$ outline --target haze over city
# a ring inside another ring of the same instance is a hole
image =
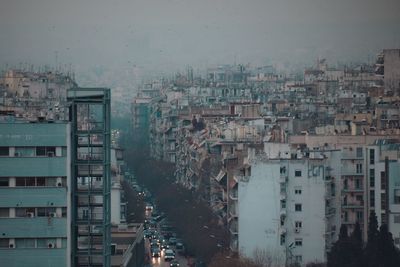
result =
[[[213,0],[195,1],[191,0],[109,1],[100,0],[70,1],[38,0],[33,1],[25,0],[14,1],[2,0],[0,11],[0,31],[2,38],[0,45],[0,64],[17,66],[21,64],[49,65],[62,64],[80,69],[92,68],[96,66],[121,69],[137,66],[149,70],[171,71],[190,65],[200,69],[210,65],[240,63],[257,65],[290,63],[311,64],[317,57],[326,58],[334,62],[372,61],[382,47],[395,47],[400,45],[400,3],[396,0],[373,1],[369,0],[332,1],[322,0],[301,0],[297,1],[259,0],[244,1],[234,0]]]
[[[61,0],[0,0],[0,265],[14,267],[379,267],[400,267],[400,0]]]

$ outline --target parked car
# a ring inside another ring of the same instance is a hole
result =
[[[179,254],[184,255],[185,253],[185,248],[183,244],[184,243],[178,242],[177,242],[175,246],[176,250]]]
[[[172,238],[169,238],[169,245],[175,245],[177,241],[178,240],[174,237],[170,237]]]
[[[164,255],[164,260],[167,261],[171,261],[175,259],[175,255],[174,251],[170,249],[166,249]]]

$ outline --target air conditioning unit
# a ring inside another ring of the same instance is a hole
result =
[[[51,212],[50,214],[49,212],[49,217],[53,217],[53,218],[57,217],[57,213],[55,212]]]
[[[21,155],[19,152],[15,152],[14,155],[16,157],[20,157]]]
[[[56,182],[57,186],[57,187],[61,187],[62,185],[62,178],[60,177],[58,177]]]
[[[55,248],[55,244],[50,242],[49,244],[48,242],[48,248]]]
[[[47,151],[47,156],[50,157],[54,157],[55,155],[55,153],[51,151],[49,151],[48,153]]]
[[[9,241],[9,248],[15,248],[15,244],[14,241],[15,243],[14,239],[13,239]]]
[[[27,212],[26,215],[27,213],[27,217],[29,217],[33,218],[35,214],[32,212]]]
[[[295,228],[295,233],[300,233],[300,228]]]

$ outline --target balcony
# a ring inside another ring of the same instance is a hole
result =
[[[343,188],[342,191],[344,193],[363,193],[364,191],[365,190],[361,187],[345,187],[347,188]]]
[[[364,202],[362,201],[358,202],[352,202],[342,203],[342,209],[363,209],[364,207]]]
[[[364,175],[364,171],[362,169],[361,172],[357,172],[356,170],[348,169],[342,169],[342,176],[362,176]]]
[[[325,214],[327,217],[331,217],[332,216],[336,213],[336,209],[333,207],[326,207],[325,210]]]
[[[238,250],[238,239],[236,238],[231,238],[230,247],[231,251],[237,252]]]
[[[238,234],[238,225],[237,221],[233,221],[233,223],[232,221],[229,227],[229,230],[231,234],[236,235]]]
[[[230,199],[233,200],[238,200],[238,194],[237,190],[235,191],[230,191],[229,196]]]
[[[67,206],[67,201],[66,199],[67,195],[65,187],[6,187],[4,188],[0,188],[0,207],[63,207]]]
[[[237,218],[238,216],[238,212],[235,208],[231,208],[229,211],[230,217],[233,218]]]

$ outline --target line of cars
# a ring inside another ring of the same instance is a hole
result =
[[[179,262],[176,259],[176,253],[183,255],[185,254],[185,248],[182,240],[178,239],[176,234],[174,233],[174,229],[168,222],[163,213],[158,213],[153,205],[147,202],[146,207],[146,212],[151,212],[151,215],[146,218],[145,224],[144,237],[148,239],[150,243],[150,250],[152,258],[161,258],[163,255],[165,261],[170,262],[170,267],[175,267],[179,266]]]

